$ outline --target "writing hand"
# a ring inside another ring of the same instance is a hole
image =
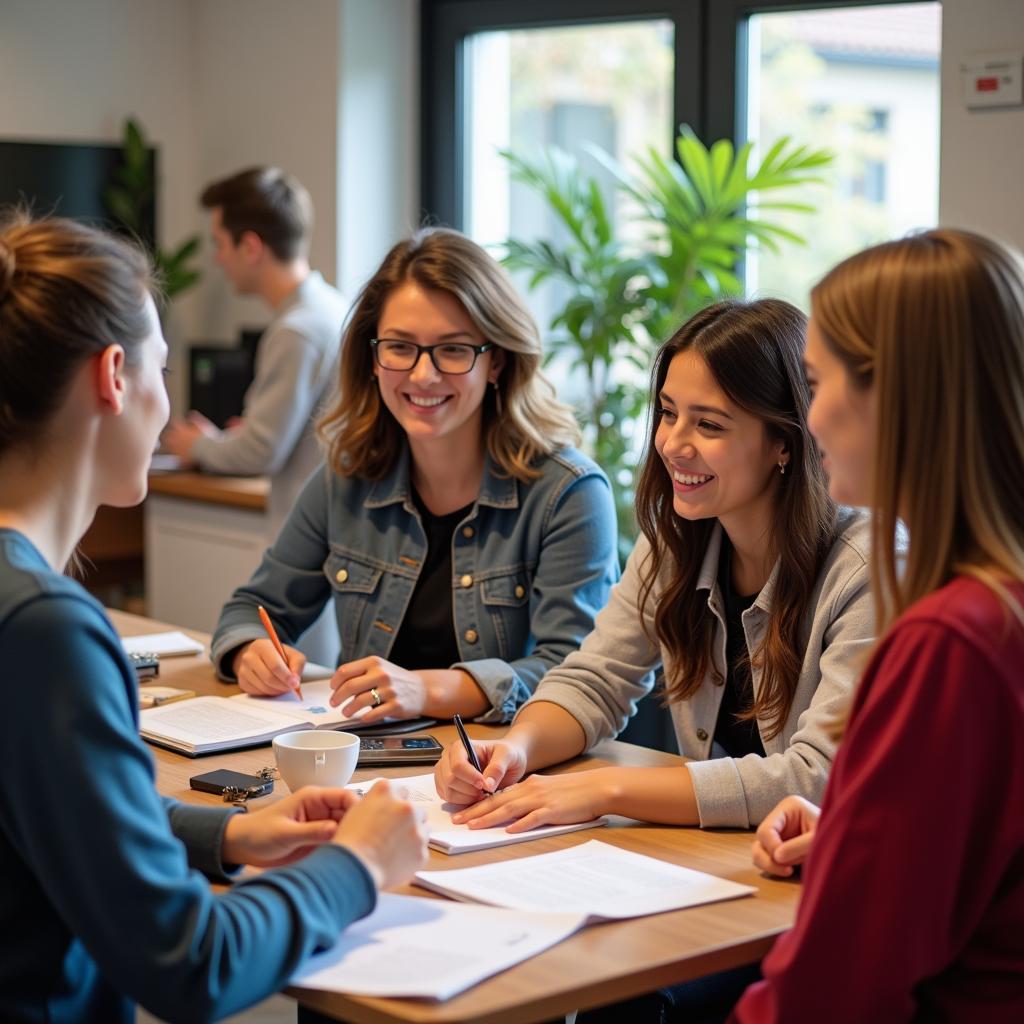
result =
[[[503,741],[487,742],[471,741],[482,769],[479,773],[472,765],[461,742],[457,741],[445,749],[434,770],[435,784],[439,795],[447,802],[459,805],[474,804],[488,794],[518,782],[525,775],[527,764],[525,751],[516,745]]]
[[[299,683],[306,658],[301,652],[287,645],[282,645],[288,661],[283,663],[271,640],[262,638],[251,642],[240,648],[234,658],[233,667],[239,687],[245,692],[262,696],[273,696],[293,691]]]

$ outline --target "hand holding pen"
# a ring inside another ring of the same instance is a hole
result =
[[[460,739],[447,747],[434,769],[435,782],[438,793],[445,801],[463,806],[474,803],[517,782],[526,774],[526,752],[516,745],[500,740],[471,743],[459,716],[455,716],[454,723]]]
[[[282,645],[264,609],[259,608],[260,617],[269,638],[255,640],[240,648],[233,659],[232,665],[238,684],[243,691],[256,695],[273,696],[293,692],[301,699],[300,678],[307,659],[296,649]]]

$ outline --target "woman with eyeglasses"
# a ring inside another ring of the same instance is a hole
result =
[[[219,674],[253,694],[275,695],[291,690],[306,660],[292,645],[330,601],[334,606],[342,649],[331,701],[353,714],[365,708],[365,723],[397,718],[471,716],[485,722],[506,722],[534,690],[541,677],[581,643],[618,575],[614,510],[609,485],[600,469],[572,447],[580,440],[575,418],[540,371],[541,347],[536,325],[502,269],[484,250],[457,232],[437,228],[421,230],[392,249],[361,293],[345,333],[337,400],[319,424],[328,464],[312,476],[279,536],[248,583],[236,591],[223,610],[212,645]],[[262,603],[285,642],[286,664],[276,653],[257,616]]]

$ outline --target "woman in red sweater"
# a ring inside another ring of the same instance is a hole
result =
[[[863,675],[820,811],[795,797],[781,803],[758,830],[754,860],[767,872],[788,875],[806,854],[804,889],[796,923],[763,962],[764,980],[749,988],[733,1013],[740,1022],[1024,1022],[1024,265],[1018,253],[963,230],[936,230],[870,249],[840,264],[814,290],[805,362],[814,397],[808,421],[823,453],[836,501],[869,506],[874,511],[872,569],[881,638]],[[909,529],[910,547],[902,566],[893,551],[898,517]]]

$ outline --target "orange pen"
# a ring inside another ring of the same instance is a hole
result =
[[[271,620],[263,605],[258,605],[258,612],[262,623],[271,641],[287,668],[289,664],[284,649],[278,637]],[[298,683],[295,687],[295,691],[301,701],[302,698],[301,686]]]

